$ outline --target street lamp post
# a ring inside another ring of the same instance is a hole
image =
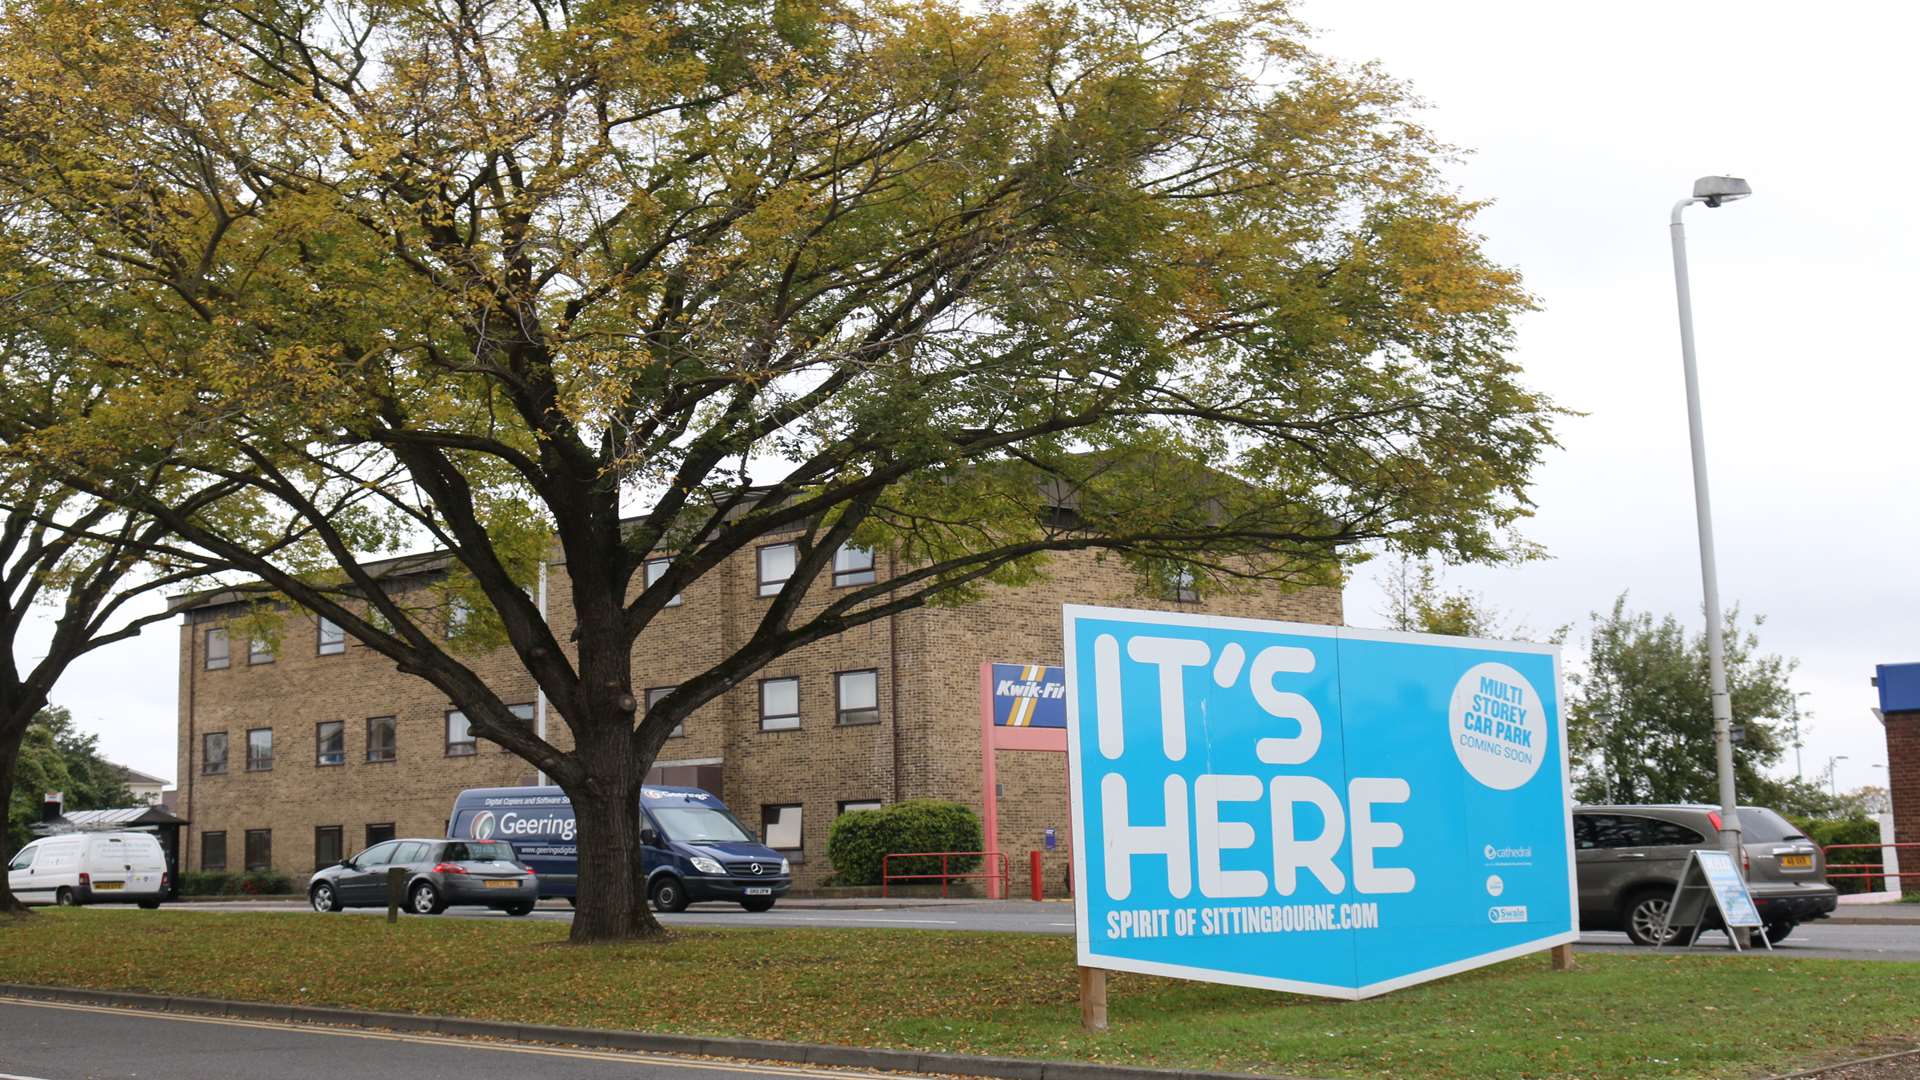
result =
[[[1714,725],[1723,846],[1738,860],[1742,854],[1741,829],[1737,809],[1731,735],[1731,712],[1725,672],[1724,649],[1692,318],[1683,216],[1686,207],[1699,201],[1711,208],[1751,195],[1751,187],[1741,178],[1714,176],[1696,180],[1691,197],[1678,201],[1671,210],[1670,226],[1681,337],[1709,654],[1710,693]]]
[[[1796,759],[1796,775],[1798,779],[1804,780],[1804,770],[1802,760],[1802,745],[1800,730],[1800,714],[1799,699],[1811,693],[1810,691],[1796,692],[1792,699],[1792,717],[1794,744]]]
[[[1828,757],[1827,773],[1830,789],[1830,795],[1837,798],[1836,763],[1841,760],[1849,760],[1848,755],[1834,755]]]

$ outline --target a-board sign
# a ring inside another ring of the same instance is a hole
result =
[[[1078,950],[1081,965],[1349,998],[1365,997],[1577,939],[1567,762],[1556,647],[1196,615],[1068,606],[1064,612]]]
[[[1690,927],[1689,948],[1696,941],[1705,927],[1708,910],[1717,911],[1724,928],[1760,928],[1764,925],[1744,879],[1730,852],[1719,849],[1699,849],[1690,853],[1668,908],[1667,927]],[[1738,939],[1730,931],[1727,938],[1736,950],[1740,948]],[[1771,942],[1763,938],[1770,950]]]

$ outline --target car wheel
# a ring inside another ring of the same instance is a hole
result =
[[[518,904],[508,905],[501,909],[509,916],[519,917],[528,915],[533,911],[534,905],[530,903],[522,903]]]
[[[138,902],[138,907],[144,910],[158,910],[161,906],[161,901],[157,900],[143,900]]]
[[[431,883],[423,881],[417,884],[410,893],[410,908],[415,914],[436,915],[444,911],[446,907],[437,890]]]
[[[668,876],[660,879],[652,889],[652,901],[656,910],[663,913],[677,913],[685,910],[689,902],[683,885],[675,878]]]
[[[1628,936],[1635,944],[1646,946],[1670,943],[1678,937],[1678,929],[1666,926],[1672,895],[1664,890],[1650,890],[1637,893],[1629,899],[1622,922]]]
[[[1791,922],[1776,922],[1767,924],[1764,929],[1767,941],[1771,944],[1777,944],[1786,939],[1798,924]]]
[[[65,887],[60,887],[56,893],[55,902],[57,906],[66,907],[77,906],[78,901],[72,889]]]
[[[310,892],[310,903],[313,910],[322,913],[338,912],[342,907],[333,886],[324,881],[313,886]]]
[[[775,904],[774,898],[768,897],[756,897],[741,900],[741,905],[747,912],[759,913],[771,910]]]

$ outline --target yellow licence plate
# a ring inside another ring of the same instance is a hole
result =
[[[519,883],[513,880],[489,880],[484,883],[487,888],[499,889],[500,888],[517,888]]]
[[[1810,870],[1813,866],[1813,857],[1809,855],[1785,855],[1780,857],[1779,862],[1782,869]]]
[[[94,891],[105,891],[118,890],[122,889],[124,883],[120,882],[100,882],[93,885]]]

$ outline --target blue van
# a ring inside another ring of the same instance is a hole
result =
[[[713,794],[695,787],[643,787],[641,804],[643,853],[649,897],[658,911],[677,912],[698,901],[735,901],[751,912],[767,911],[792,887],[790,863],[778,853],[758,842]],[[505,840],[537,875],[540,896],[575,899],[577,878],[576,822],[569,800],[559,787],[470,788],[456,796],[447,834],[453,839]]]

